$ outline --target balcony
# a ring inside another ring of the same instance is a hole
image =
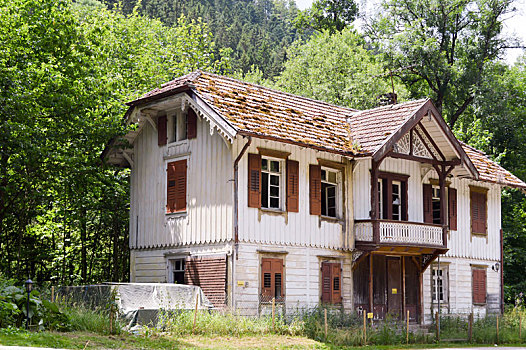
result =
[[[375,241],[373,226],[374,220],[356,220],[354,225],[355,241],[365,244],[369,243],[387,246],[393,245],[400,246],[444,247],[444,243],[443,239],[444,235],[442,225],[420,223],[403,221],[381,220],[376,221],[379,227],[379,237]]]

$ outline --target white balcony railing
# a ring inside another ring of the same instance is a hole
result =
[[[401,244],[430,245],[439,246],[443,245],[442,232],[442,227],[438,225],[420,223],[388,221],[379,220],[380,232],[380,243],[388,244],[391,243]],[[373,226],[371,221],[360,221],[355,223],[355,239],[358,241],[373,241]]]

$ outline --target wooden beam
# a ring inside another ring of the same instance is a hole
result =
[[[124,158],[126,159],[132,168],[134,167],[134,163],[131,157],[131,155],[130,155],[125,151],[122,152]]]
[[[433,158],[434,160],[438,160],[431,149],[426,143],[423,137],[418,130],[414,129],[414,131],[417,135],[419,139],[420,139],[422,143],[429,153]],[[443,158],[442,156],[442,160],[446,160]],[[419,123],[418,125],[420,125]]]
[[[369,312],[373,312],[373,254],[370,254],[369,257],[369,282]]]
[[[352,267],[352,271],[354,271],[365,258],[367,258],[370,254],[369,252],[365,252],[353,263]]]
[[[403,153],[390,152],[388,155],[389,157],[414,161],[422,163],[425,163],[433,165],[439,165],[454,166],[462,164],[460,159],[456,159],[448,161],[441,161],[434,159],[427,158],[411,155],[401,154]]]
[[[402,319],[405,319],[403,318],[407,317],[406,312],[405,293],[405,281],[406,277],[405,264],[405,260],[406,260],[404,256],[401,256],[402,264],[401,263],[402,271],[402,307],[403,315]]]
[[[379,223],[378,221],[379,217],[379,200],[378,196],[379,194],[378,189],[379,169],[380,163],[372,159],[371,180],[371,217],[373,229],[373,242],[378,244],[380,240]]]
[[[155,122],[153,120],[150,115],[144,114],[143,115],[145,118],[151,125],[155,132],[159,131],[157,130],[157,126]]]
[[[444,155],[431,137],[430,135],[424,127],[420,121],[418,124],[423,132],[437,152],[442,159],[443,160],[445,160],[446,159]],[[425,144],[424,140],[421,141]]]

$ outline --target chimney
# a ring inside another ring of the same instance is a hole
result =
[[[397,94],[393,92],[389,92],[391,93],[381,94],[377,96],[378,106],[380,106],[393,105],[397,103]]]

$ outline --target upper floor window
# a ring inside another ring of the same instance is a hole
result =
[[[441,224],[441,201],[440,186],[429,184],[423,184],[423,197],[424,223]],[[457,230],[457,191],[455,188],[449,187],[446,192],[446,200],[448,204],[448,222],[450,230]]]
[[[440,216],[441,209],[440,198],[440,187],[436,186],[432,186],[432,200],[431,198],[432,203],[431,207],[432,211],[432,222],[435,224],[440,224],[441,221]]]
[[[167,163],[167,167],[167,213],[183,212],[186,211],[186,202],[187,180],[187,159]]]
[[[322,168],[321,171],[321,215],[336,218],[338,212],[337,203],[338,203],[337,199],[338,191],[337,193],[338,185],[338,172],[333,170]]]
[[[474,187],[470,187],[470,196],[471,218],[471,232],[475,234],[487,234],[487,189],[483,188]]]
[[[277,159],[262,157],[261,162],[261,208],[282,209],[282,196],[283,198],[282,189],[282,161]]]
[[[399,221],[401,220],[408,221],[407,204],[407,182],[408,176],[404,175],[381,172],[378,182],[378,210],[378,218]]]

